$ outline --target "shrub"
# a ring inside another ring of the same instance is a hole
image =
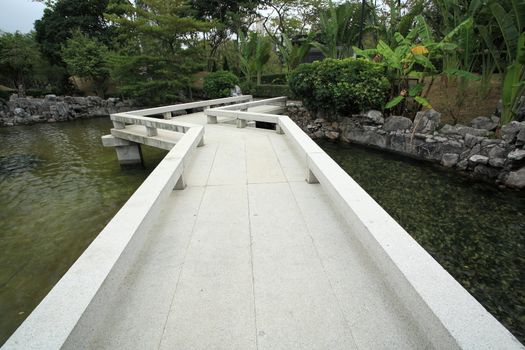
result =
[[[290,96],[291,94],[288,85],[273,85],[267,84],[269,85],[260,85],[256,86],[255,91],[253,95],[257,97],[268,97],[266,98],[285,96]]]
[[[206,95],[210,99],[226,97],[230,96],[231,90],[235,85],[239,84],[239,79],[232,73],[228,71],[220,71],[211,73],[204,78],[204,83],[203,88]]]
[[[251,81],[244,81],[240,83],[240,86],[241,90],[244,95],[255,95],[256,91],[256,83],[255,83]]]
[[[312,111],[324,111],[328,116],[339,115],[348,115],[371,109],[382,109],[388,97],[390,85],[385,73],[384,67],[378,64],[360,59],[349,58],[341,60],[329,59],[301,65],[292,72],[289,81],[290,90],[295,97],[302,99],[305,106]]]
[[[262,85],[270,84],[279,85],[285,85],[287,81],[286,80],[286,74],[284,73],[277,73],[275,74],[270,74],[262,75],[261,77],[261,81]]]

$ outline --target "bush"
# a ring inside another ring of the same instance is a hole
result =
[[[286,78],[286,74],[282,73],[278,73],[276,74],[270,74],[262,75],[261,78],[261,83],[264,85],[268,84],[281,85],[285,85],[287,82]]]
[[[268,97],[266,98],[285,96],[290,96],[291,94],[288,85],[259,85],[255,87],[255,92],[252,94],[257,97]]]
[[[230,96],[231,90],[235,85],[239,84],[239,79],[232,73],[228,71],[219,71],[211,73],[204,78],[204,83],[203,88],[205,93],[208,98],[212,99],[226,97]]]
[[[240,83],[240,87],[243,94],[246,95],[255,95],[256,91],[256,87],[257,87],[256,83],[255,83],[251,81],[244,81]]]
[[[324,111],[328,116],[339,115],[349,115],[372,109],[382,109],[388,97],[390,85],[385,73],[384,67],[378,64],[360,59],[347,58],[341,60],[329,59],[301,65],[292,72],[289,81],[290,89],[294,97],[301,98],[305,106],[312,111]]]

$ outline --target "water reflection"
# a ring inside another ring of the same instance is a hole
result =
[[[509,190],[501,190],[492,185],[475,182],[439,167],[356,146],[321,143],[322,148],[329,154],[452,275],[481,303],[524,343],[525,336],[525,193]]]
[[[0,138],[2,146],[0,150],[0,309],[0,344],[4,343],[7,338],[25,318],[78,257],[167,152],[145,147],[143,151],[147,169],[122,172],[117,162],[114,150],[102,148],[100,138],[110,130],[111,122],[106,118],[71,122],[7,128],[0,129]]]

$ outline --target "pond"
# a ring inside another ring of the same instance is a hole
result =
[[[521,342],[525,342],[525,193],[511,190],[502,190],[490,184],[478,183],[443,168],[392,154],[364,148],[360,146],[322,142],[321,147],[348,173],[458,281],[490,312],[512,332]]]
[[[114,150],[101,147],[100,137],[108,133],[112,125],[108,118],[99,118],[62,123],[4,128],[0,128],[0,336],[0,345],[4,343],[10,335],[49,291],[164,156],[167,152],[143,146],[146,169],[126,171],[121,171]]]

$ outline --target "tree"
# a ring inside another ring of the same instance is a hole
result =
[[[78,30],[90,37],[95,37],[104,44],[109,45],[111,41],[111,34],[108,22],[105,20],[104,15],[108,6],[109,0],[58,0],[46,2],[47,7],[44,11],[43,17],[35,22],[36,39],[40,45],[43,55],[53,64],[63,64],[60,54],[62,46],[72,35],[73,31]]]
[[[9,33],[3,33],[0,37],[0,75],[7,79],[18,89],[18,93],[21,97],[25,96],[25,89],[28,82],[32,79],[35,66],[39,63],[40,55],[32,34],[22,34],[18,32],[13,34]]]
[[[202,34],[211,28],[210,24],[193,18],[185,0],[142,0],[135,3],[121,4],[111,8],[115,13],[106,16],[114,24],[120,45],[119,50],[111,55],[110,60],[111,75],[120,86],[122,93],[127,96],[135,98],[144,104],[157,104],[181,99],[189,89],[192,73],[202,69],[204,59],[203,55]]]
[[[250,25],[254,22],[257,15],[257,7],[263,3],[263,0],[187,0],[191,8],[194,16],[198,19],[214,23],[207,36],[211,49],[210,56],[215,57],[220,46],[231,35],[241,32],[246,33]]]
[[[97,96],[104,97],[105,91],[107,87],[107,82],[109,75],[106,59],[107,55],[107,47],[95,39],[90,38],[86,35],[76,30],[72,38],[68,39],[61,52],[62,58],[67,65],[68,72],[72,75],[84,78],[88,78],[93,81]]]

